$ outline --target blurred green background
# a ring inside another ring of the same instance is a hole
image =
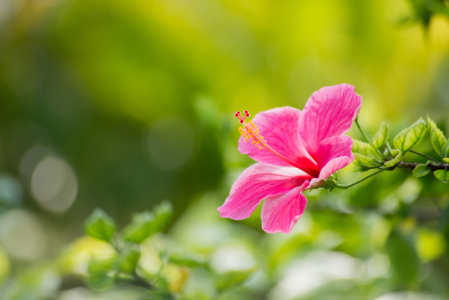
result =
[[[326,85],[350,83],[364,99],[359,122],[372,135],[384,120],[396,131],[428,113],[445,128],[449,109],[449,26],[446,2],[437,0],[314,0],[146,0],[138,1],[98,0],[0,0],[0,274],[2,299],[139,299],[138,290],[128,286],[117,286],[111,291],[91,291],[71,275],[83,273],[87,257],[94,252],[109,251],[105,245],[83,236],[83,222],[95,207],[101,207],[122,226],[129,222],[133,213],[150,209],[165,198],[173,203],[175,215],[166,234],[147,241],[149,245],[167,240],[205,257],[216,272],[259,266],[259,270],[249,283],[227,295],[222,299],[449,299],[449,188],[430,177],[412,178],[407,170],[381,175],[353,189],[326,194],[316,191],[310,192],[307,211],[289,235],[263,233],[260,223],[260,208],[247,220],[236,222],[220,218],[216,208],[224,202],[233,181],[253,161],[237,152],[238,124],[232,114],[238,110],[249,110],[252,115],[262,110],[288,105],[302,109],[311,93]],[[205,271],[192,270],[181,287],[187,291],[209,293],[210,279]],[[340,181],[348,183],[360,176],[350,167],[340,173]],[[144,246],[140,265],[150,272],[154,265]],[[424,147],[420,151],[431,154],[431,149]],[[360,138],[355,129],[349,135]],[[63,259],[60,253],[73,253]],[[414,161],[421,161],[419,157],[408,157]]]

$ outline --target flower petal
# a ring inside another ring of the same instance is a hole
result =
[[[361,96],[355,94],[353,85],[343,84],[334,86],[325,87],[312,94],[300,116],[298,126],[299,135],[305,148],[311,156],[315,159],[317,154],[319,143],[325,139],[334,136],[339,136],[347,132],[360,111],[362,100]]]
[[[267,198],[263,204],[261,217],[263,230],[269,233],[281,232],[285,233],[289,233],[298,220],[302,216],[307,204],[307,199],[301,192],[308,187],[309,182],[306,181],[303,186],[298,187],[284,194]]]
[[[311,178],[309,175],[298,169],[293,167],[282,167],[260,163],[258,163],[246,169],[239,177],[233,185],[231,189],[230,194],[223,205],[217,209],[222,217],[226,217],[237,220],[241,220],[250,216],[262,199],[271,196],[283,194],[303,184],[305,180]]]
[[[326,179],[335,172],[345,167],[351,163],[355,159],[351,151],[352,147],[352,139],[348,136],[337,136],[324,139],[319,145],[317,156],[317,161],[320,172],[319,179],[324,180]]]
[[[298,126],[298,121],[301,113],[300,110],[290,107],[281,107],[258,113],[252,120],[259,129],[259,133],[264,137],[270,147],[280,154],[299,165],[308,169],[317,170],[316,164],[301,144],[299,139],[297,130]],[[254,160],[259,162],[281,166],[291,167],[291,165],[264,148],[260,150],[253,145],[250,141],[245,141],[242,136],[239,140],[238,149],[242,154],[247,154]]]

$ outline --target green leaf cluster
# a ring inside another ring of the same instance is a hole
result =
[[[165,201],[155,207],[152,212],[145,212],[135,215],[131,223],[122,230],[122,232],[117,232],[117,227],[115,221],[102,210],[98,208],[89,216],[85,223],[85,233],[89,236],[94,238],[111,244],[116,251],[116,256],[106,259],[91,258],[88,265],[88,275],[86,279],[88,285],[94,289],[103,289],[112,286],[118,278],[133,278],[139,275],[137,269],[141,253],[139,244],[155,233],[160,232],[164,230],[173,212],[172,206],[169,201]]]
[[[85,223],[85,233],[91,237],[109,243],[116,251],[115,255],[106,259],[97,257],[91,257],[88,264],[88,275],[85,279],[87,285],[94,290],[102,290],[112,287],[120,280],[146,287],[151,299],[178,299],[176,295],[180,291],[177,291],[182,283],[177,282],[175,285],[167,280],[164,273],[164,265],[171,266],[176,265],[181,271],[190,268],[200,268],[211,270],[202,256],[184,251],[170,253],[169,249],[161,249],[158,253],[161,263],[158,274],[144,274],[139,265],[141,254],[140,244],[153,235],[164,230],[168,223],[173,212],[173,208],[169,201],[164,201],[151,211],[135,214],[130,223],[119,232],[114,220],[101,209],[96,209]],[[257,269],[253,268],[248,270],[231,271],[215,276],[215,290],[217,295],[227,292],[241,285],[251,277]],[[211,299],[201,294],[196,299]]]
[[[159,205],[151,212],[148,211],[136,214],[133,218],[131,223],[123,229],[123,237],[125,241],[136,243],[141,243],[151,235],[164,229],[172,214],[173,210],[172,206],[168,201],[164,201]]]
[[[354,140],[353,147],[353,151],[355,159],[354,164],[362,171],[379,168],[393,169],[400,164],[404,155],[424,139],[428,132],[431,146],[441,159],[440,163],[433,161],[429,161],[425,164],[420,164],[414,168],[413,173],[414,177],[422,177],[434,170],[434,174],[437,179],[444,183],[449,183],[449,142],[441,129],[427,115],[427,120],[420,118],[413,124],[396,135],[393,140],[394,149],[391,149],[388,141],[390,134],[388,125],[382,122],[381,126],[371,141],[365,142]],[[447,166],[445,169],[431,168],[431,165],[435,163],[440,166]]]

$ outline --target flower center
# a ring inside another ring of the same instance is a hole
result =
[[[250,141],[254,146],[260,150],[266,149],[279,158],[285,161],[291,165],[307,173],[313,177],[318,177],[318,173],[316,170],[312,170],[301,166],[297,163],[287,158],[270,147],[265,139],[259,132],[259,128],[255,125],[253,121],[245,122],[245,119],[251,115],[249,113],[246,109],[244,112],[244,116],[242,116],[240,111],[237,111],[234,116],[239,119],[240,124],[243,124],[243,126],[239,128],[240,133],[243,137],[245,142]]]

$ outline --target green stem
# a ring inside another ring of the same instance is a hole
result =
[[[390,145],[388,141],[386,141],[386,144],[385,144],[389,153],[390,154],[393,159],[394,157],[394,155],[392,153],[392,147],[391,149]]]
[[[431,157],[415,151],[413,150],[409,150],[409,152],[411,152],[415,154],[419,155],[435,162],[439,164],[441,164],[440,162],[436,160]]]
[[[370,140],[367,137],[364,133],[360,126],[358,122],[358,116],[355,120],[356,125],[364,138],[366,142],[370,144],[373,149],[381,155],[384,159],[388,160],[388,159],[380,150],[375,147],[374,146]]]
[[[388,169],[382,169],[370,175],[365,177],[360,180],[348,185],[342,185],[338,184],[337,183],[336,188],[344,189],[348,189],[348,188],[353,186],[364,181],[365,180],[382,172]]]

